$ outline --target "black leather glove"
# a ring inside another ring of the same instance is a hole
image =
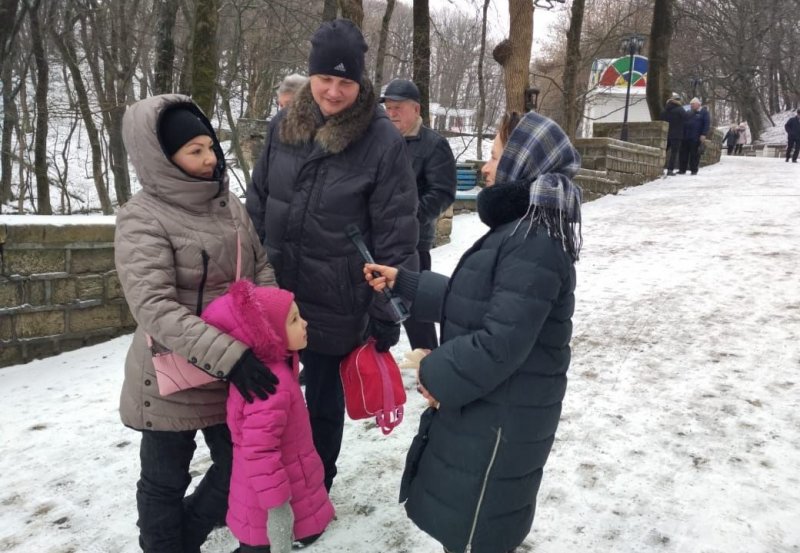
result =
[[[395,323],[374,318],[371,317],[368,324],[367,331],[367,335],[375,338],[376,342],[376,350],[379,352],[387,352],[390,348],[398,343],[400,336],[400,325]]]
[[[228,381],[235,385],[247,403],[252,403],[254,399],[253,394],[262,400],[267,399],[270,394],[274,394],[279,381],[269,368],[256,358],[252,351],[248,349],[242,355],[228,374]]]

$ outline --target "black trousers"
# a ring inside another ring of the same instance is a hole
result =
[[[343,391],[339,371],[339,365],[344,356],[330,355],[307,350],[304,350],[299,354],[305,371],[305,397],[309,412],[314,444],[323,464],[325,473],[325,487],[329,492],[337,472],[336,462],[340,452],[343,435],[345,408]]]
[[[186,491],[191,481],[189,466],[196,448],[195,437],[197,431],[142,431],[140,450],[141,472],[137,487],[138,525],[140,529],[139,544],[145,553],[200,553],[200,547],[215,526],[224,524],[227,509],[232,460],[232,447],[230,434],[226,424],[219,424],[201,430],[208,446],[213,463],[193,493],[185,497]]]
[[[728,145],[730,146],[726,146],[727,151],[727,155],[731,155],[734,153],[735,145]]]
[[[738,142],[735,146],[734,151],[734,155],[741,155],[743,152],[743,144],[738,144]]]
[[[798,161],[798,156],[800,153],[800,139],[796,138],[788,138],[787,148],[786,153],[786,160],[790,160],[790,154],[793,161]],[[791,152],[793,148],[793,153]]]
[[[669,139],[667,147],[667,169],[669,173],[673,172],[678,163],[678,159],[681,148],[682,139]]]
[[[688,167],[692,174],[698,173],[700,158],[699,152],[700,140],[683,140],[681,144],[680,153],[679,173],[685,173]]]
[[[438,345],[438,340],[434,323],[424,323],[414,320],[413,316],[406,319],[403,324],[410,343],[411,349],[415,349],[420,348],[434,350]],[[432,262],[430,251],[418,251],[420,271],[426,270],[430,270]]]

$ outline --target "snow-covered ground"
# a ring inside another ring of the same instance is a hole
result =
[[[761,133],[760,138],[761,141],[768,144],[786,144],[787,140],[787,135],[784,126],[789,118],[796,115],[796,110],[791,110],[771,115],[772,120],[776,126],[768,127]]]
[[[672,177],[583,205],[585,250],[579,263],[571,377],[555,447],[545,470],[534,528],[520,551],[542,553],[800,553],[800,285],[800,167],[777,159],[724,157],[720,165],[702,169],[698,177]],[[75,552],[125,553],[137,551],[135,485],[138,474],[138,434],[120,425],[116,409],[128,336],[107,343],[20,366],[0,369],[0,551],[56,553]],[[331,494],[339,516],[311,551],[319,553],[439,553],[439,546],[408,522],[396,498],[404,457],[423,406],[409,373],[406,421],[387,438],[369,421],[348,421],[339,474]],[[474,214],[455,218],[453,243],[433,251],[434,269],[450,273],[461,253],[485,230]],[[228,553],[236,544],[224,528],[212,534],[204,553]],[[200,475],[210,463],[206,449],[199,448],[192,468]],[[400,357],[408,345],[402,342],[394,352]]]

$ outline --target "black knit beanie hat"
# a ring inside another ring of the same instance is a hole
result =
[[[205,135],[214,138],[212,132],[196,114],[185,106],[178,105],[164,112],[159,121],[158,135],[165,151],[170,158],[184,145],[196,136]]]
[[[365,62],[365,55],[368,47],[360,30],[352,21],[345,19],[338,19],[321,24],[311,39],[312,47],[309,56],[309,75],[321,74],[345,78],[361,83]]]

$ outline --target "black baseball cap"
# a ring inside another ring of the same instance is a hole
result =
[[[402,101],[411,100],[420,103],[421,99],[420,93],[418,88],[412,81],[403,79],[395,79],[389,83],[379,101],[382,103],[386,100]]]

